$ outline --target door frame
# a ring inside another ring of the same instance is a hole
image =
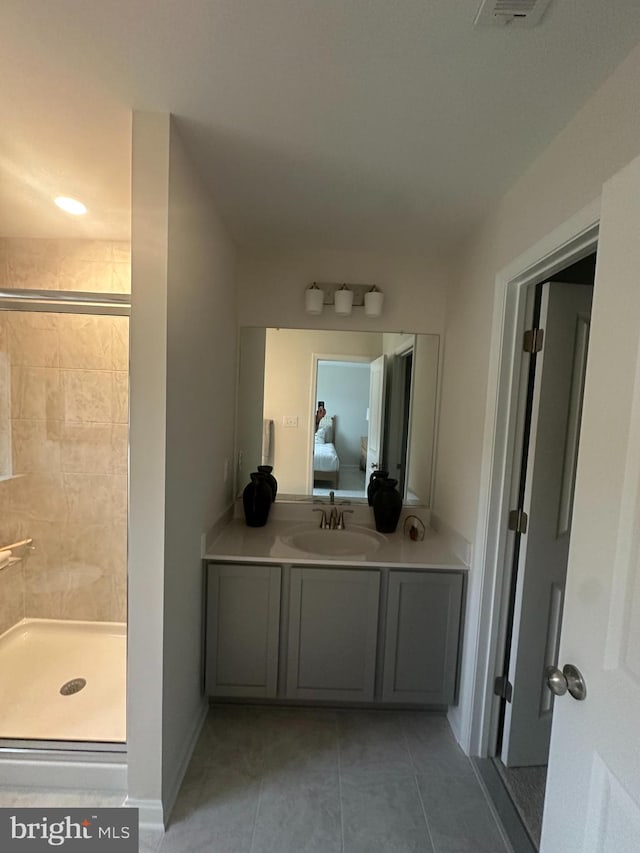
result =
[[[472,755],[484,758],[494,756],[499,720],[500,699],[493,691],[495,677],[501,674],[506,638],[506,604],[510,583],[514,537],[507,532],[512,483],[519,467],[517,429],[521,405],[519,391],[521,372],[526,366],[525,355],[519,343],[525,328],[527,290],[530,286],[544,282],[566,267],[594,252],[597,246],[599,227],[600,197],[591,203],[527,250],[496,275],[495,286],[480,487],[480,497],[474,551],[479,556],[475,583],[470,583],[467,620],[475,624],[476,648],[468,655],[461,686],[468,689],[470,697],[459,721],[459,734],[462,745]]]

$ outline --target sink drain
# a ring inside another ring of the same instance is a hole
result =
[[[83,689],[86,685],[86,679],[82,678],[76,678],[69,681],[62,685],[59,692],[65,696],[72,695],[78,692]]]

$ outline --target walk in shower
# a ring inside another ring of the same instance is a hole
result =
[[[0,281],[0,672],[0,748],[45,744],[120,744],[125,743],[127,572],[129,294],[113,292],[113,246],[92,244],[91,252],[109,252],[109,262],[79,261],[91,274],[99,267],[110,274],[103,293],[13,286],[5,267],[6,288]],[[63,241],[41,241],[59,260]],[[74,241],[76,260],[82,241]]]

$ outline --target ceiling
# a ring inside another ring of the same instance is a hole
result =
[[[126,239],[129,233],[131,109],[171,111],[179,117],[180,132],[238,245],[283,249],[322,248],[420,252],[436,246],[447,247],[469,230],[566,123],[640,39],[640,13],[637,0],[553,0],[539,28],[472,28],[479,0],[103,0],[1,0],[0,17],[0,236],[85,236]],[[89,216],[74,220],[50,204],[58,193],[78,197],[90,207]]]

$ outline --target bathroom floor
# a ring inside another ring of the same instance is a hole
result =
[[[355,466],[350,467],[344,466],[340,469],[339,488],[334,490],[336,498],[348,498],[357,497],[361,498],[366,497],[366,490],[365,473]],[[319,480],[320,486],[313,485],[313,496],[328,496],[332,488],[329,484]]]
[[[272,708],[227,705],[211,709],[178,798],[170,824],[159,848],[160,853],[364,853],[507,853],[507,848],[470,763],[453,739],[445,716],[421,712]]]
[[[0,683],[0,738],[17,739],[124,742],[126,738],[126,628],[125,624],[41,619],[24,619],[0,636],[0,657],[2,676]],[[65,695],[60,688],[70,682]]]

